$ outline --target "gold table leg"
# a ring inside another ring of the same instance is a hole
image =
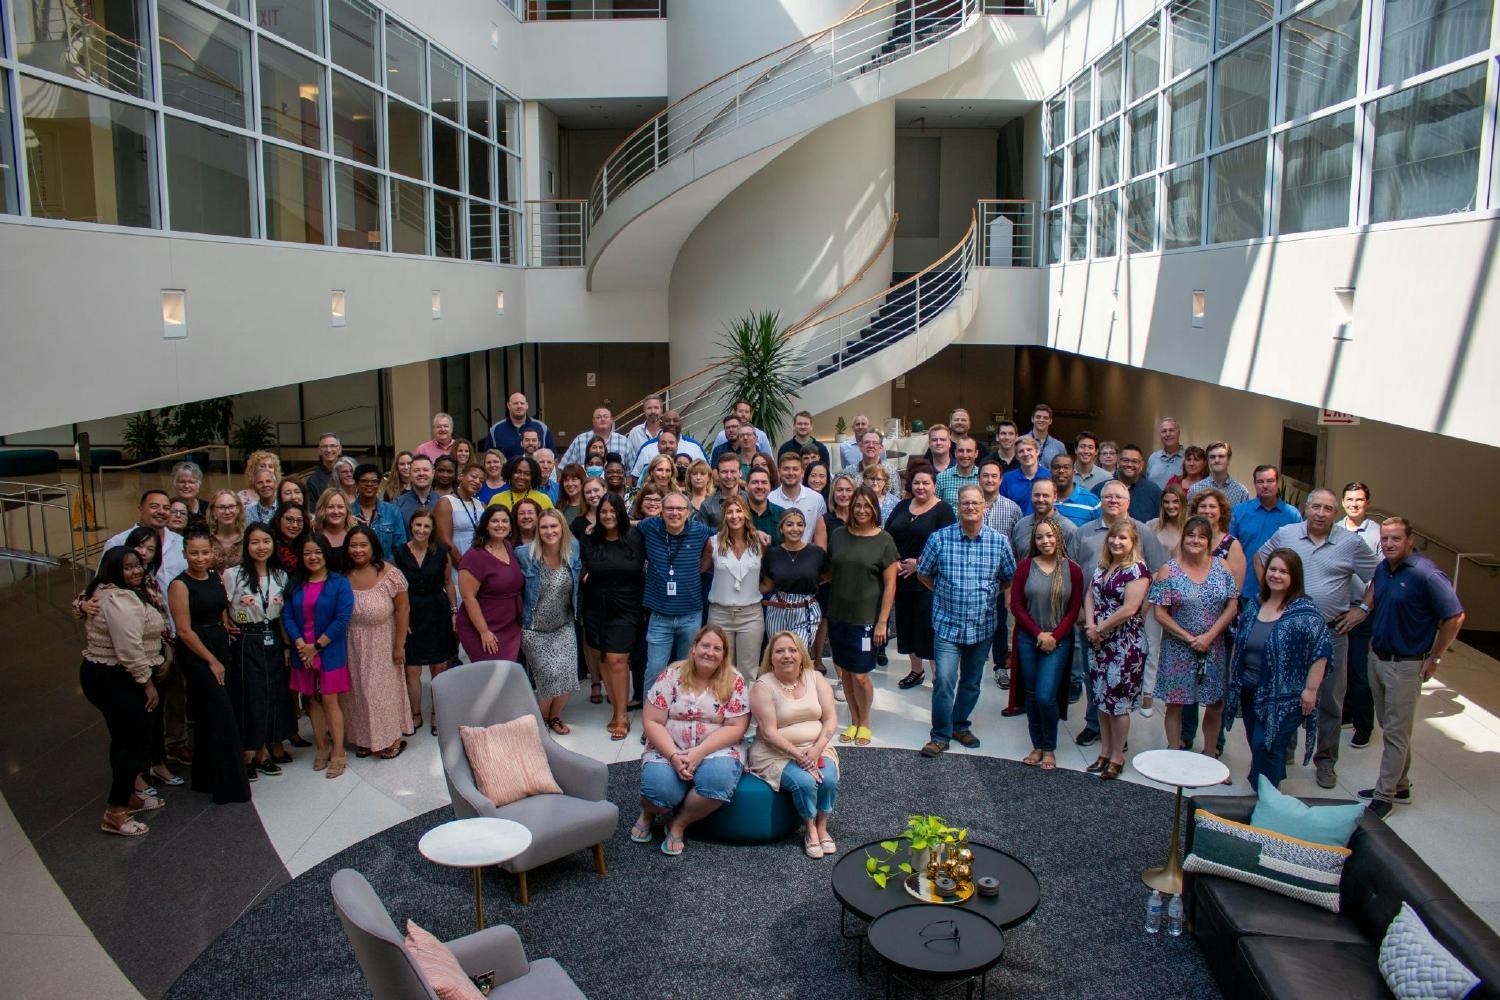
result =
[[[485,927],[482,880],[482,868],[476,866],[473,870],[476,929],[482,931]]]
[[[1147,886],[1160,891],[1164,894],[1181,894],[1183,881],[1179,843],[1181,812],[1183,793],[1182,786],[1177,786],[1175,795],[1171,839],[1168,860],[1165,866],[1148,868],[1142,874],[1143,881]]]

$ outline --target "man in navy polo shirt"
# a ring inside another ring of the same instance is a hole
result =
[[[643,604],[652,611],[647,633],[647,663],[642,691],[649,691],[655,680],[670,663],[687,657],[693,637],[702,623],[703,602],[700,563],[703,551],[714,533],[698,520],[689,521],[690,503],[685,495],[674,491],[664,498],[662,514],[642,520],[637,526],[645,541],[647,560]]]
[[[1395,805],[1410,802],[1410,742],[1422,683],[1434,675],[1463,624],[1465,613],[1448,578],[1432,561],[1415,551],[1415,539],[1410,522],[1398,516],[1385,519],[1380,531],[1383,561],[1378,565],[1360,606],[1347,613],[1357,626],[1373,603],[1372,654],[1369,673],[1376,714],[1382,727],[1383,749],[1376,787],[1359,791],[1359,797],[1371,800],[1370,812],[1384,819]]]
[[[504,454],[507,461],[523,454],[521,435],[525,430],[536,430],[540,446],[556,450],[549,427],[544,423],[528,416],[529,402],[524,393],[512,392],[507,399],[507,416],[492,426],[489,433],[490,444]]]

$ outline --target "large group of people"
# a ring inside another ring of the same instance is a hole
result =
[[[1055,771],[1059,720],[1081,701],[1086,721],[1075,742],[1101,748],[1087,770],[1109,780],[1121,775],[1132,716],[1160,706],[1168,746],[1220,755],[1226,728],[1241,721],[1251,748],[1250,779],[1282,780],[1300,729],[1320,786],[1334,786],[1343,723],[1353,723],[1352,747],[1368,746],[1377,720],[1384,737],[1380,782],[1364,793],[1379,815],[1407,800],[1414,694],[1456,636],[1463,614],[1444,576],[1415,550],[1411,524],[1397,517],[1373,523],[1365,484],[1311,491],[1300,511],[1282,500],[1275,466],[1256,467],[1251,492],[1232,478],[1228,442],[1184,447],[1176,420],[1162,419],[1157,451],[1080,432],[1070,447],[1051,434],[1052,409],[1037,405],[1028,432],[1005,420],[981,443],[965,410],[927,430],[928,450],[895,468],[879,431],[858,415],[835,470],[805,411],[776,452],[745,401],[737,402],[707,447],[685,434],[681,416],[653,397],[627,435],[602,405],[558,460],[551,430],[516,392],[478,446],[455,437],[452,417],[435,415],[431,439],[398,454],[387,471],[345,455],[333,434],[319,439],[317,463],[306,476],[288,476],[271,451],[248,456],[243,490],[205,493],[201,470],[186,461],[140,499],[137,524],[109,540],[96,577],[74,605],[86,624],[82,687],[110,726],[112,779],[102,830],[131,837],[147,832],[138,814],[163,807],[161,788],[186,784],[170,766],[191,765],[191,787],[225,803],[247,801],[252,781],[280,774],[295,748],[315,747],[312,766],[337,779],[349,752],[391,760],[425,723],[421,678],[463,660],[520,660],[531,676],[545,726],[565,735],[567,702],[587,682],[591,703],[610,702],[609,737],[624,741],[639,709],[646,755],[635,841],[664,826],[663,852],[680,854],[684,829],[729,799],[743,768],[790,794],[806,826],[805,851],[814,858],[837,851],[827,826],[839,785],[836,745],[872,743],[873,670],[887,663],[888,642],[908,658],[898,688],[913,692],[932,676],[929,757],[980,744],[978,708],[987,661],[1010,699],[998,716],[1025,716],[1032,749],[1022,763]],[[741,749],[752,715],[757,736]]]

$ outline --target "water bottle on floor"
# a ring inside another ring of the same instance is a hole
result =
[[[1173,895],[1167,909],[1167,933],[1172,937],[1181,936],[1184,920],[1184,910],[1181,895]]]
[[[1162,895],[1159,890],[1153,890],[1149,898],[1146,909],[1145,932],[1153,935],[1159,933],[1163,912],[1163,902]]]

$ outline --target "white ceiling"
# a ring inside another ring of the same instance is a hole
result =
[[[895,103],[895,125],[899,128],[997,128],[1037,107],[1036,102],[1011,100],[951,99],[897,99]]]
[[[556,115],[560,126],[570,129],[633,129],[665,107],[666,101],[661,98],[585,98],[553,99],[541,102]]]

